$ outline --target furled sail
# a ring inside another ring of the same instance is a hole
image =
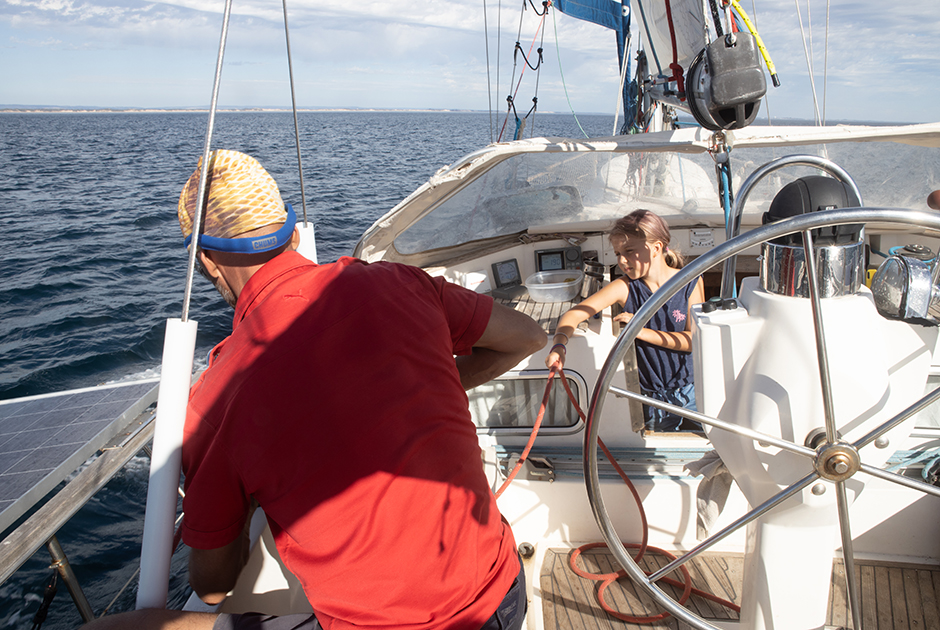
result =
[[[703,4],[700,0],[555,0],[553,6],[563,13],[613,30],[616,36],[619,71],[624,72],[623,64],[627,62],[627,79],[623,89],[625,130],[635,121],[637,86],[629,70],[630,58],[624,55],[625,46],[629,46],[632,10],[631,3],[640,16],[638,29],[651,81],[645,87],[653,98],[687,109],[684,98],[684,84],[690,65],[707,42]]]
[[[677,63],[686,73],[694,57],[707,43],[704,24],[703,5],[702,1],[678,0],[635,0],[642,24],[640,31],[652,76],[670,77],[674,74],[670,66]]]

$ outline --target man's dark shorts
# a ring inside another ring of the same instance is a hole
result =
[[[322,630],[314,614],[301,614],[278,616],[263,615],[258,613],[238,614],[220,614],[213,626],[213,630]],[[527,606],[524,570],[520,561],[520,571],[497,610],[483,626],[480,630],[520,630],[523,624]]]

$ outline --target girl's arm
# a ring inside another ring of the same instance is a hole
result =
[[[566,350],[563,346],[567,344],[579,324],[615,303],[625,303],[629,290],[627,283],[618,278],[563,314],[559,320],[552,342],[553,346],[546,359],[546,366],[550,367],[557,361],[560,367],[564,366]]]
[[[692,305],[704,302],[704,288],[702,279],[698,278],[689,298],[685,330],[681,332],[669,332],[643,328],[636,338],[667,349],[687,352],[691,352],[691,315]],[[615,317],[615,321],[629,322],[634,315],[630,313],[622,313]]]

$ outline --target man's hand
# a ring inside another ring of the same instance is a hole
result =
[[[457,357],[457,366],[464,389],[470,389],[489,381],[510,369],[522,360],[543,347],[547,340],[547,335],[540,325],[528,316],[495,302],[485,332],[474,345],[471,355]]]

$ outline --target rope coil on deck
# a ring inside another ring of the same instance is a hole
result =
[[[672,616],[667,612],[646,616],[632,616],[618,611],[609,605],[603,596],[610,585],[628,574],[622,569],[615,572],[602,574],[592,573],[583,569],[576,564],[583,551],[596,548],[607,548],[607,543],[597,542],[583,545],[573,550],[569,556],[569,564],[572,571],[577,575],[583,578],[601,582],[596,592],[596,597],[602,609],[611,616],[629,623],[642,624],[650,624]],[[528,441],[517,463],[494,495],[499,498],[518,474],[529,455],[542,423],[556,375],[560,376],[561,381],[572,404],[582,420],[586,420],[586,415],[580,407],[574,394],[571,390],[562,368],[556,363],[551,367],[537,417]],[[632,494],[638,509],[642,527],[642,543],[624,543],[626,548],[639,550],[634,559],[637,564],[649,550],[667,557],[671,561],[676,560],[676,556],[665,550],[648,545],[649,531],[647,518],[637,489],[602,440],[598,437],[598,444]],[[683,575],[682,581],[666,577],[661,578],[665,583],[684,590],[677,602],[684,605],[693,594],[719,604],[739,613],[741,608],[733,603],[702,590],[692,587],[691,575],[685,565],[678,566]]]

